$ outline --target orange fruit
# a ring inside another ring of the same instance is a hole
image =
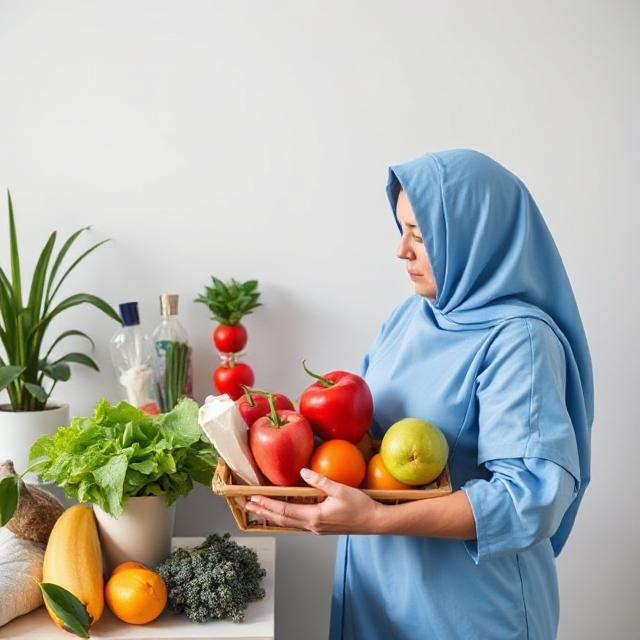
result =
[[[310,469],[340,483],[355,487],[359,486],[365,477],[366,465],[363,455],[356,445],[341,439],[331,439],[320,444],[313,453],[310,462]]]
[[[105,586],[105,599],[110,609],[117,618],[129,624],[145,624],[157,618],[165,608],[167,601],[167,588],[161,576],[154,571],[144,568],[128,568],[112,575]]]
[[[146,569],[148,568],[145,565],[139,562],[133,561],[126,561],[116,566],[112,571],[111,576],[112,576],[121,571],[133,568]]]
[[[369,462],[366,475],[365,484],[365,488],[379,490],[388,490],[393,489],[398,490],[414,488],[399,481],[387,470],[379,453],[373,456]]]

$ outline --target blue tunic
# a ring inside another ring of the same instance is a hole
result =
[[[476,190],[495,188],[495,174],[502,179],[506,170],[475,152],[451,152],[427,157],[392,169],[389,191],[393,207],[400,184],[406,190],[425,240],[439,292],[434,301],[414,294],[390,313],[360,367],[374,398],[373,436],[380,438],[391,424],[407,416],[433,420],[446,436],[450,449],[449,464],[453,487],[465,491],[475,516],[477,539],[470,541],[404,536],[343,536],[339,539],[333,592],[330,639],[336,639],[551,640],[556,637],[559,609],[555,561],[571,529],[580,499],[589,479],[589,442],[593,408],[590,359],[575,306],[560,260],[546,262],[547,275],[559,287],[556,299],[536,300],[531,288],[523,287],[519,296],[504,296],[504,282],[518,287],[517,276],[527,279],[527,261],[497,262],[466,286],[459,259],[478,267],[477,235],[466,248],[460,241],[458,250],[446,234],[465,207],[447,195],[448,184],[466,185],[471,196],[478,171],[485,171]],[[529,237],[521,244],[520,255],[532,237],[539,250],[549,252],[550,235],[536,239],[535,227],[542,217],[529,201],[524,215],[521,202],[502,208],[501,220],[517,246],[519,229],[509,228],[509,209],[528,218],[520,231]],[[441,196],[430,201],[426,185],[435,183]],[[491,226],[491,214],[480,207],[484,224]],[[497,230],[483,249],[501,241]],[[458,219],[458,234],[464,236],[464,225]],[[439,231],[437,216],[445,218]]]

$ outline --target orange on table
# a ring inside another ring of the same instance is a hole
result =
[[[365,477],[366,465],[363,455],[356,445],[341,439],[332,439],[324,442],[317,447],[311,456],[310,468],[314,471],[340,483],[355,487],[359,486]]]
[[[126,561],[116,566],[111,573],[111,577],[112,576],[121,571],[126,570],[133,568],[143,569],[147,569],[146,565],[139,562],[133,561]]]
[[[107,604],[114,615],[121,620],[130,624],[145,624],[157,618],[163,611],[167,602],[167,589],[164,581],[160,575],[150,569],[142,568],[128,568],[112,574],[105,587],[105,597]]]
[[[386,468],[379,453],[373,456],[370,460],[367,469],[364,488],[378,490],[397,490],[412,489],[413,487],[397,480]]]

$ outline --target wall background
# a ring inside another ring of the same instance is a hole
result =
[[[571,278],[592,349],[597,395],[592,481],[571,540],[559,560],[562,606],[560,639],[636,638],[638,557],[637,464],[640,439],[633,399],[638,381],[636,250],[638,230],[635,188],[640,157],[638,4],[631,1],[505,2],[273,2],[69,1],[0,1],[0,187],[12,190],[27,274],[51,229],[66,235],[82,225],[94,225],[85,242],[111,238],[68,283],[67,293],[88,290],[116,303],[139,299],[143,322],[150,330],[158,318],[157,294],[167,290],[181,293],[181,317],[195,344],[195,392],[200,401],[208,391],[215,360],[207,309],[191,302],[211,275],[260,280],[265,306],[249,319],[249,358],[260,385],[296,395],[307,383],[298,362],[304,355],[315,369],[355,368],[389,310],[412,290],[394,253],[397,237],[384,194],[387,166],[430,150],[463,146],[483,150],[518,174],[531,189],[554,235]],[[285,640],[326,638],[335,539],[288,535],[278,539],[277,638]],[[105,346],[116,325],[91,309],[69,311],[60,327],[86,330],[96,338],[100,375],[79,369],[57,395],[77,414],[88,412],[98,396],[117,397]],[[179,504],[179,535],[234,529],[225,504],[201,487]],[[7,266],[5,204],[0,215],[0,261]]]

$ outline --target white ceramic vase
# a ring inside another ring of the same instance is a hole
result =
[[[128,561],[140,562],[153,569],[170,554],[175,518],[175,502],[171,507],[167,507],[163,496],[128,497],[123,513],[116,520],[96,505],[93,506],[97,522],[102,547],[105,575],[109,575],[118,564]]]
[[[48,408],[40,411],[13,411],[10,405],[0,405],[0,462],[11,459],[17,472],[21,473],[27,468],[29,451],[32,445],[39,436],[52,434],[58,427],[68,425],[69,421],[69,405],[64,403],[59,405],[52,405]],[[30,473],[23,478],[28,482],[37,482],[37,476]]]

